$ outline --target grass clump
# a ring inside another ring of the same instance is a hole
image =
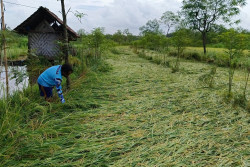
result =
[[[91,68],[92,71],[99,72],[108,72],[112,70],[114,68],[112,66],[103,60],[99,60],[95,62]]]
[[[212,67],[209,73],[207,74],[203,74],[203,75],[199,77],[199,81],[200,81],[205,84],[209,87],[212,88],[214,86],[215,82],[215,77],[217,69],[217,67]]]

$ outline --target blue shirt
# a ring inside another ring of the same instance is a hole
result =
[[[61,65],[56,65],[58,66],[53,66],[44,71],[38,78],[37,82],[42,86],[47,87],[52,87],[56,86],[57,91],[58,95],[61,99],[61,101],[64,100],[62,93],[62,89],[61,85],[62,79],[61,69]]]
[[[39,77],[38,79],[38,83],[42,86],[47,87],[53,87],[57,85],[58,84],[56,80],[61,80],[62,82],[61,66],[62,65],[56,65],[58,66],[53,66],[44,71]]]

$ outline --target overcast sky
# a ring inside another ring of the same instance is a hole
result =
[[[165,11],[171,11],[175,12],[179,10],[182,4],[182,0],[65,0],[65,7],[67,11],[70,7],[72,12],[78,11],[82,13],[86,14],[80,23],[73,13],[69,12],[67,17],[67,21],[68,25],[77,32],[79,29],[83,29],[90,33],[94,28],[101,27],[105,27],[105,33],[113,33],[119,30],[123,30],[128,28],[131,33],[135,34],[139,34],[139,27],[145,25],[148,20],[159,19]],[[60,1],[54,0],[4,0],[5,8],[5,22],[7,26],[13,29],[20,24],[32,14],[41,6],[48,8],[52,12],[56,14],[60,18],[62,18],[60,13],[61,9],[61,5]],[[242,8],[240,16],[241,21],[240,26],[246,29],[250,30],[250,0],[247,0],[247,5]]]

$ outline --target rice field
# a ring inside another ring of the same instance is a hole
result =
[[[104,73],[98,72],[90,72],[73,83],[71,91],[65,93],[66,104],[62,105],[55,100],[51,103],[46,103],[41,100],[31,103],[31,99],[21,98],[24,108],[19,109],[19,114],[29,113],[23,123],[4,133],[10,140],[1,139],[0,150],[0,166],[31,167],[57,167],[61,166],[66,167],[103,167],[107,166],[114,167],[176,167],[187,166],[198,167],[202,166],[207,167],[219,166],[224,167],[234,167],[238,166],[245,167],[250,165],[249,118],[249,110],[224,100],[224,95],[227,90],[227,68],[217,68],[214,85],[212,89],[199,81],[200,77],[211,70],[212,66],[208,64],[182,60],[180,72],[172,73],[170,68],[158,65],[135,54],[127,47],[120,47],[117,54],[110,54],[106,62],[112,66],[112,70]],[[235,72],[233,90],[235,94],[240,93],[244,84],[244,72],[239,70]],[[249,102],[250,92],[248,88],[247,97]],[[167,61],[172,61],[173,57],[167,57]],[[10,107],[8,112],[12,112]]]
[[[207,47],[207,53],[208,54],[204,55],[202,47],[185,47],[182,57],[189,60],[196,60],[204,62],[212,63],[218,66],[223,67],[228,67],[228,63],[229,55],[226,53],[228,50],[224,48],[213,48]],[[240,67],[244,66],[248,66],[250,62],[250,54],[249,50],[244,50],[243,53],[243,55],[237,57],[237,65]],[[170,56],[172,53],[172,55],[176,53],[175,49],[171,47],[170,48]]]
[[[16,61],[25,60],[27,59],[27,54],[28,50],[27,47],[13,47],[11,48],[7,48],[6,52],[8,59],[9,60],[14,61],[12,60]]]

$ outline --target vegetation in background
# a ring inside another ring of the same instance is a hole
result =
[[[203,46],[204,50],[204,54],[206,54],[206,46],[207,34],[211,29],[211,28],[216,21],[221,19],[225,21],[226,22],[232,22],[232,17],[239,14],[240,12],[240,6],[245,6],[246,4],[246,0],[212,0],[214,1],[206,0],[184,0],[183,2],[182,11],[181,11],[184,16],[187,23],[187,24],[191,25],[193,29],[198,30],[202,35]]]
[[[205,56],[202,47],[191,47],[190,48],[196,39],[195,34],[192,30],[185,29],[187,40],[189,41],[186,46],[186,48],[183,52],[182,57],[186,59],[193,60],[201,61],[214,64],[221,67],[229,67],[228,58],[228,57],[224,50],[225,46],[225,44],[222,39],[221,36],[222,34],[230,31],[230,29],[225,29],[221,27],[222,30],[219,30],[211,41],[211,42],[214,41],[218,43],[216,44],[210,45],[212,46],[216,46],[218,48],[211,48],[207,48],[207,53]],[[176,33],[174,31],[172,34],[171,32],[171,37],[165,37],[164,35],[160,34],[144,34],[146,35],[140,37],[140,39],[133,42],[132,41],[132,46],[134,50],[143,49],[143,50],[148,49],[157,51],[161,51],[163,53],[167,53],[165,54],[171,56],[175,56],[177,55],[177,51],[178,50],[174,49],[173,43],[169,42],[173,39],[173,35]],[[249,45],[249,39],[250,33],[245,32],[239,29],[235,29],[235,31],[243,36],[246,36],[246,41],[245,39],[246,44],[243,50],[243,56],[238,57],[237,67],[239,68],[243,67],[244,62],[247,62],[249,58],[249,51],[248,53]]]
[[[7,51],[8,60],[25,60],[27,58],[28,38],[25,36],[20,35],[15,33],[10,30],[6,29],[5,33],[6,37],[6,40],[7,44],[8,44],[6,49]],[[2,40],[1,37],[3,36],[0,36],[0,40]]]
[[[152,20],[150,20],[146,23],[147,24],[139,28],[140,32],[141,30],[141,35],[152,34],[161,34],[162,32],[161,28],[160,30],[160,25],[158,20],[156,19]]]
[[[105,48],[103,44],[104,44],[104,39],[105,37],[103,33],[104,29],[102,28],[97,28],[93,30],[90,36],[90,49],[93,49],[94,53],[94,58],[96,59],[101,58],[101,53],[102,55],[103,50],[105,50]]]
[[[180,16],[178,15],[177,15],[171,11],[167,11],[165,12],[164,12],[160,19],[160,22],[164,24],[164,27],[165,25],[167,29],[166,32],[166,36],[168,36],[171,28],[175,27],[177,24],[178,26],[178,24],[180,20]]]

